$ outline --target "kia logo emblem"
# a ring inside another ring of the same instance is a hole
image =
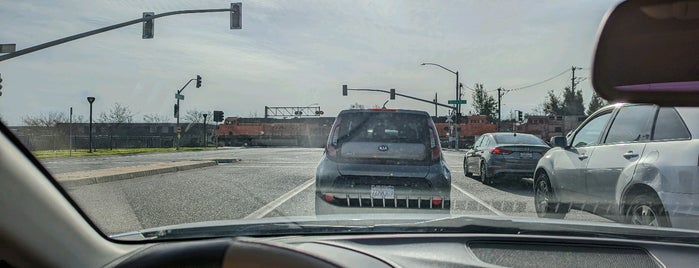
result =
[[[380,145],[378,148],[379,151],[388,151],[388,149],[389,149],[387,145]]]

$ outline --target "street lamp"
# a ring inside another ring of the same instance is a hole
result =
[[[89,127],[89,151],[90,153],[94,152],[93,147],[93,137],[92,139],[93,134],[92,127],[93,123],[92,110],[92,105],[95,100],[95,97],[87,97],[87,99],[90,105],[89,118],[90,116]]]
[[[457,150],[459,147],[459,117],[461,113],[460,106],[461,106],[460,102],[461,98],[460,90],[459,73],[458,71],[453,71],[441,65],[434,63],[421,63],[422,66],[431,65],[439,67],[455,75],[456,77],[456,81],[455,85],[456,91],[456,102],[457,100],[456,109],[456,117],[455,122],[456,126],[455,135],[456,133],[455,146]]]

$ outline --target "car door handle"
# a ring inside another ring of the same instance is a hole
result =
[[[632,152],[634,151],[630,151],[626,153],[622,156],[625,158],[628,159],[634,158],[639,156],[639,154],[637,153]]]
[[[579,160],[583,160],[589,158],[587,157],[590,157],[585,154],[580,154],[582,155],[578,155]]]

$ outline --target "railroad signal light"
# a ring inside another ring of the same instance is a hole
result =
[[[395,89],[391,88],[390,91],[390,98],[391,100],[395,100],[395,96],[396,92],[395,94]]]
[[[343,85],[342,88],[342,94],[343,96],[347,96],[348,94],[348,89],[347,85]]]
[[[202,83],[202,77],[199,75],[197,75],[196,82],[196,88],[200,88]]]
[[[152,39],[154,36],[154,21],[155,20],[151,19],[143,22],[142,40],[143,39]],[[149,17],[154,16],[154,12],[143,12],[143,18],[147,18]]]

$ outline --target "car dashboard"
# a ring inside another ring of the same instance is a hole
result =
[[[354,234],[348,235],[314,236],[295,236],[256,238],[220,238],[209,240],[158,243],[139,249],[112,262],[108,267],[202,266],[207,267],[310,267],[636,267],[694,267],[699,261],[699,247],[692,245],[619,239],[568,237],[557,237],[534,235],[443,234]]]

